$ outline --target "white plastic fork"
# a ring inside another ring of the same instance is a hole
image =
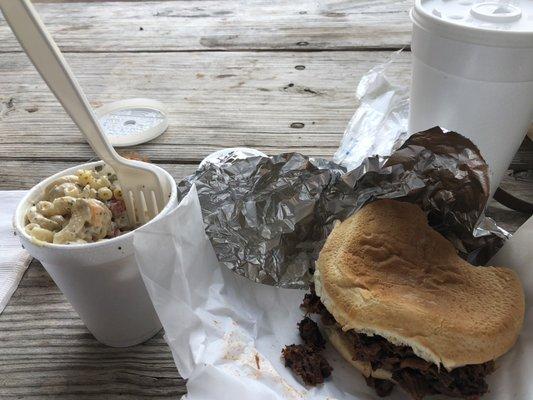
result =
[[[121,186],[129,220],[134,225],[145,224],[164,208],[163,192],[161,183],[156,173],[151,169],[149,164],[126,159],[120,156],[109,143],[87,99],[63,56],[42,22],[33,6],[29,0],[0,0],[0,6],[6,20],[26,53],[46,83],[75,123],[79,128],[94,151],[102,160],[114,169]]]

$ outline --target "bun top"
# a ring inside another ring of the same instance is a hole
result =
[[[524,293],[517,275],[511,269],[496,267],[475,267],[460,258],[451,243],[428,225],[425,214],[417,205],[391,200],[379,200],[367,205],[354,215],[335,227],[329,236],[320,254],[315,273],[315,285],[317,293],[326,307],[344,329],[383,336],[394,344],[411,346],[418,356],[437,365],[441,364],[448,370],[468,364],[480,364],[499,357],[509,350],[516,341],[524,319]]]

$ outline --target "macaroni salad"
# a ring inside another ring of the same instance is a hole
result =
[[[118,180],[111,168],[107,166],[98,166],[93,170],[83,169],[79,170],[73,175],[67,175],[59,178],[46,188],[43,198],[32,206],[26,213],[26,231],[34,239],[38,241],[59,244],[88,243],[118,236],[126,231],[131,230]]]

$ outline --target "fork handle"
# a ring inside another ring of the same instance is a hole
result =
[[[104,161],[112,166],[120,162],[120,157],[109,143],[101,128],[99,123],[84,93],[75,78],[62,54],[39,17],[30,0],[0,0],[0,6],[6,20],[26,53],[46,83],[67,112],[79,128],[97,155]]]

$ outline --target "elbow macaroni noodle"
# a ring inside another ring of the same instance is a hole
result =
[[[131,229],[122,197],[122,192],[116,176],[109,167],[105,166],[90,170],[79,170],[74,174],[61,177],[56,180],[46,188],[43,198],[31,207],[26,214],[26,231],[35,239],[39,241],[58,244],[81,243],[87,243],[117,236],[126,231]]]

